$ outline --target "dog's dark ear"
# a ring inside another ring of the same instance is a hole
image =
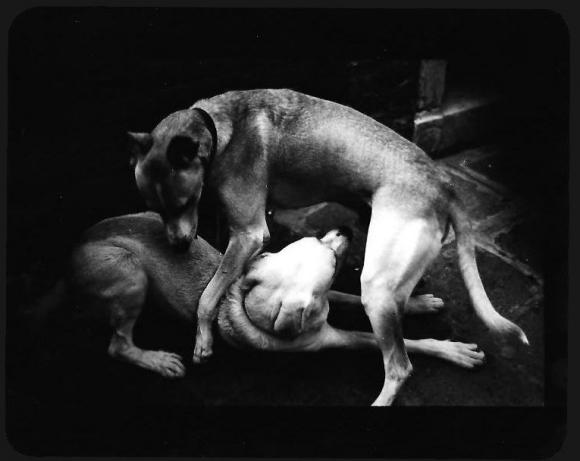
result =
[[[208,113],[202,109],[198,108],[191,109],[199,118],[203,123],[203,124],[208,131],[211,137],[211,140],[204,140],[198,152],[198,156],[203,160],[209,160],[217,147],[217,133],[214,121]]]
[[[171,166],[176,169],[183,169],[189,167],[198,154],[199,144],[200,143],[187,136],[174,136],[167,149],[167,159]]]
[[[148,133],[141,133],[127,132],[128,149],[131,155],[130,162],[133,167],[138,158],[146,154],[152,146],[153,142],[152,136]]]

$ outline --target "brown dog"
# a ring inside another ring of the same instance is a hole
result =
[[[527,338],[520,328],[497,313],[486,295],[477,270],[474,246],[469,223],[456,196],[450,179],[421,149],[378,122],[348,107],[288,90],[254,90],[229,92],[194,104],[192,108],[176,112],[163,119],[152,133],[132,134],[132,148],[137,184],[148,205],[163,215],[169,241],[178,246],[187,246],[196,233],[197,219],[196,207],[205,181],[215,187],[224,207],[230,230],[229,244],[220,265],[200,299],[194,361],[198,362],[212,354],[211,325],[216,316],[218,303],[228,288],[239,276],[250,259],[259,252],[269,237],[265,216],[267,201],[278,207],[300,207],[323,201],[336,201],[348,205],[358,201],[368,203],[372,208],[361,281],[362,302],[383,354],[385,373],[384,385],[374,405],[389,405],[412,369],[404,346],[400,318],[411,293],[426,268],[438,253],[450,222],[455,230],[461,271],[475,311],[506,349],[513,343],[527,344]]]
[[[181,357],[174,353],[158,350],[144,350],[133,342],[133,329],[147,299],[152,300],[155,307],[194,324],[199,297],[219,264],[221,254],[200,237],[184,252],[176,252],[166,241],[162,219],[153,212],[107,219],[90,228],[73,252],[65,286],[70,299],[84,312],[105,313],[114,329],[107,352],[113,357],[171,378],[181,377],[186,373]],[[348,237],[344,231],[332,230],[321,239],[310,237],[292,243],[278,253],[263,253],[251,262],[248,272],[233,284],[220,304],[218,318],[219,333],[227,342],[237,347],[271,351],[315,351],[325,348],[378,348],[372,333],[340,330],[328,325],[329,300],[360,307],[359,297],[329,290],[348,246]],[[483,352],[476,351],[477,345],[431,339],[404,340],[409,351],[427,354],[451,361],[463,367],[471,368],[483,362]],[[443,302],[429,294],[411,298],[406,309],[412,313],[434,312],[442,308]]]

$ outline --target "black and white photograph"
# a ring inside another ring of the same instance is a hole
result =
[[[540,457],[555,454],[564,439],[567,371],[570,42],[566,22],[550,10],[327,8],[95,7],[36,7],[19,12],[8,32],[5,275],[5,428],[11,450],[27,456],[478,457]]]

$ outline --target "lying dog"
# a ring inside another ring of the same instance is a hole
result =
[[[222,261],[200,299],[194,361],[199,363],[212,353],[211,325],[217,314],[218,303],[228,288],[241,274],[248,261],[261,250],[269,235],[265,214],[267,202],[276,207],[288,208],[305,206],[324,201],[335,201],[350,206],[361,201],[372,207],[361,280],[362,301],[383,355],[385,377],[382,389],[374,405],[389,405],[412,369],[404,345],[400,319],[413,289],[430,263],[438,254],[451,223],[455,231],[460,267],[476,313],[506,350],[516,344],[528,344],[527,338],[521,329],[495,311],[485,292],[477,270],[473,238],[468,220],[454,191],[451,178],[418,147],[378,122],[348,107],[288,90],[231,91],[196,103],[191,108],[173,113],[160,122],[151,133],[130,133],[136,182],[149,207],[163,216],[169,241],[177,247],[187,247],[197,232],[197,206],[205,181],[213,186],[222,202],[229,225],[230,239]]]
[[[174,353],[158,350],[143,350],[133,343],[133,328],[144,306],[146,299],[150,299],[156,307],[177,315],[185,321],[194,323],[199,299],[221,259],[221,254],[201,238],[196,239],[186,252],[176,252],[166,241],[162,219],[152,212],[107,219],[90,228],[73,252],[67,277],[63,284],[71,302],[84,311],[105,312],[114,331],[107,352],[113,357],[171,378],[184,376],[185,372],[181,357]],[[359,297],[329,290],[348,245],[348,237],[344,231],[332,230],[321,239],[305,238],[293,243],[277,253],[265,253],[252,260],[247,272],[230,287],[220,306],[218,318],[219,333],[227,342],[236,346],[271,351],[314,351],[326,348],[378,348],[377,343],[372,333],[339,330],[328,325],[329,300],[360,306]],[[469,368],[481,364],[484,357],[475,344],[427,339],[404,341],[410,352],[429,354]],[[429,295],[410,298],[407,308],[410,312],[432,312],[442,308],[442,301]]]

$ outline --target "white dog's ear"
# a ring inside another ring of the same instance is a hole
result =
[[[128,148],[131,156],[130,161],[131,165],[134,166],[138,158],[144,156],[149,150],[153,144],[153,140],[152,136],[148,133],[141,133],[127,132]]]

